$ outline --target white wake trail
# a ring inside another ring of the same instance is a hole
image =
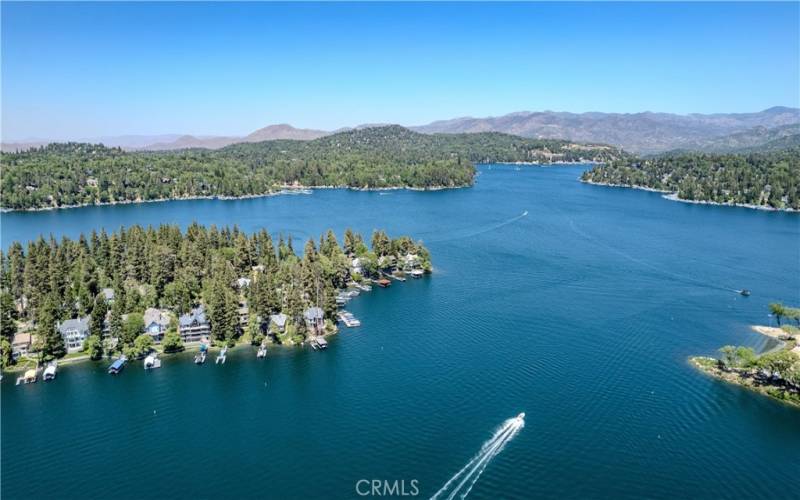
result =
[[[501,425],[491,438],[484,443],[479,451],[468,463],[446,482],[444,486],[432,496],[432,500],[436,499],[443,493],[449,489],[450,485],[461,477],[476,462],[484,456],[487,450],[491,448],[498,441],[510,430],[513,419],[509,419]]]
[[[513,223],[529,215],[527,210],[526,210],[519,215],[498,223],[462,234],[457,234],[453,236],[429,240],[433,242],[444,242],[458,240],[472,237],[496,230]]]
[[[488,465],[490,461],[502,451],[508,442],[510,442],[515,436],[524,426],[524,422],[512,430],[510,434],[501,442],[484,463],[477,468],[472,474],[472,479],[464,493],[460,497],[462,500],[466,498],[481,475]]]
[[[445,500],[453,500],[460,492],[466,483],[470,482],[467,491],[460,496],[465,499],[476,482],[493,458],[499,454],[505,446],[519,431],[524,425],[524,413],[516,417],[508,420],[501,424],[490,439],[483,444],[480,450],[471,460],[446,482],[444,486],[432,496],[432,500],[435,500],[450,491]],[[457,485],[451,489],[452,485],[458,480]]]

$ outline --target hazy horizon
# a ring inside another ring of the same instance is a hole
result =
[[[712,113],[674,113],[646,110],[642,111],[625,113],[612,111],[591,111],[577,112],[553,110],[518,110],[507,113],[485,116],[472,116],[466,115],[443,118],[424,123],[409,124],[386,122],[347,124],[330,129],[317,129],[297,126],[291,123],[267,123],[253,130],[240,134],[195,134],[191,132],[172,131],[168,132],[156,132],[152,133],[146,132],[120,134],[108,133],[95,136],[39,137],[34,136],[19,138],[8,138],[0,134],[3,143],[19,143],[49,140],[54,141],[79,141],[89,139],[112,138],[138,138],[173,137],[191,136],[200,139],[218,137],[243,137],[259,129],[271,126],[281,126],[286,125],[299,129],[309,129],[327,132],[335,132],[339,130],[370,126],[398,125],[407,128],[411,128],[423,126],[440,121],[445,121],[463,119],[476,119],[495,118],[513,114],[536,113],[561,113],[584,114],[594,113],[611,114],[625,114],[632,115],[649,113],[654,114],[671,114],[681,116],[701,115],[708,116],[723,114],[748,114],[762,112],[772,108],[789,108],[800,111],[800,108],[778,104],[764,109],[749,111],[723,111]]]

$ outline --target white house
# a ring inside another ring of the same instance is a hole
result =
[[[83,317],[85,318],[70,319],[58,324],[57,329],[63,339],[68,353],[77,352],[83,350],[84,341],[89,335],[89,328],[90,316]]]

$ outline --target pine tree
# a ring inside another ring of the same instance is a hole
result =
[[[13,295],[6,291],[2,291],[0,294],[0,336],[9,340],[12,341],[17,329],[15,321],[17,317]]]
[[[66,351],[63,339],[57,329],[58,311],[59,300],[54,294],[50,294],[45,297],[36,317],[37,333],[42,342],[42,354],[45,359],[59,358],[65,355]]]
[[[100,338],[102,338],[102,332],[104,325],[106,314],[108,309],[104,297],[101,293],[95,299],[94,305],[92,309],[90,320],[90,329],[91,335],[95,335]]]

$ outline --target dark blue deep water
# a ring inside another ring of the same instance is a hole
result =
[[[318,190],[311,196],[289,196],[233,201],[199,200],[2,215],[2,246],[46,233],[75,235],[94,228],[169,223],[237,224],[249,232],[263,227],[304,239],[332,227],[340,236],[347,226],[368,233],[375,227],[425,240],[432,252],[436,274],[362,295],[348,306],[364,323],[360,329],[344,329],[326,352],[274,349],[260,362],[248,347],[236,351],[224,366],[194,366],[187,354],[165,359],[163,369],[145,373],[139,364],[129,365],[120,377],[107,376],[104,363],[64,367],[54,382],[15,387],[11,375],[2,381],[2,498],[286,497],[355,497],[358,479],[417,480],[421,496],[430,496],[470,459],[501,421],[527,411],[526,426],[488,466],[469,498],[799,498],[800,412],[757,394],[707,378],[687,365],[690,354],[712,354],[723,344],[766,345],[748,325],[768,322],[768,302],[800,303],[800,215],[668,202],[655,193],[586,185],[575,181],[584,167],[539,168],[483,165],[475,188],[431,193]],[[731,290],[752,289],[752,297],[743,298]]]

